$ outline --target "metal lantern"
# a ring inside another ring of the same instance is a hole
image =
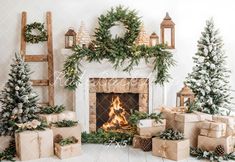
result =
[[[158,35],[154,32],[153,32],[150,37],[150,46],[152,47],[153,46],[157,46],[155,45],[159,44],[159,39]]]
[[[65,48],[69,49],[74,47],[76,44],[76,32],[71,28],[66,32],[65,37]]]
[[[166,13],[166,15],[161,24],[161,43],[166,45],[166,47],[170,49],[174,49],[175,47],[175,24],[172,20],[168,13]]]
[[[184,86],[177,94],[176,102],[176,106],[189,106],[189,104],[191,104],[194,100],[194,94],[190,88],[185,84],[184,85]]]

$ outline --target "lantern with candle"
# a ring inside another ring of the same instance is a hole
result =
[[[157,46],[155,45],[159,44],[159,39],[158,35],[154,32],[153,32],[150,37],[150,46],[152,47],[153,46]]]
[[[65,48],[69,49],[74,47],[76,44],[76,32],[71,28],[66,32],[65,37]]]
[[[184,85],[184,86],[177,94],[176,102],[176,106],[189,106],[194,100],[194,94],[190,88],[185,84]]]

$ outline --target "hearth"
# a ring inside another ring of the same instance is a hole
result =
[[[131,111],[138,110],[139,110],[139,94],[137,93],[97,93],[96,96],[96,115],[97,113],[96,122],[96,127],[97,129],[101,128],[107,131],[112,130],[110,131],[126,130],[130,129],[130,125],[129,125],[128,121]]]

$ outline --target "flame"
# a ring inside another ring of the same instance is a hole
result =
[[[116,97],[112,99],[112,101],[111,105],[109,109],[110,109],[109,114],[109,118],[107,122],[103,124],[102,128],[105,130],[118,129],[129,125],[127,119],[127,118],[129,115],[122,106],[119,96],[116,96]]]

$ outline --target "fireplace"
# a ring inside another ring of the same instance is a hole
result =
[[[97,101],[96,108],[96,127],[97,129],[101,128],[107,131],[110,130],[114,131],[122,129],[126,130],[130,128],[128,121],[131,111],[138,110],[139,110],[139,94],[137,93],[97,93],[96,96],[96,103]]]
[[[111,130],[113,131],[123,129],[128,129],[130,126],[128,121],[131,111],[137,110],[139,111],[148,112],[148,104],[149,80],[146,78],[90,78],[89,83],[89,127],[90,131],[95,131],[100,128],[107,130]]]

